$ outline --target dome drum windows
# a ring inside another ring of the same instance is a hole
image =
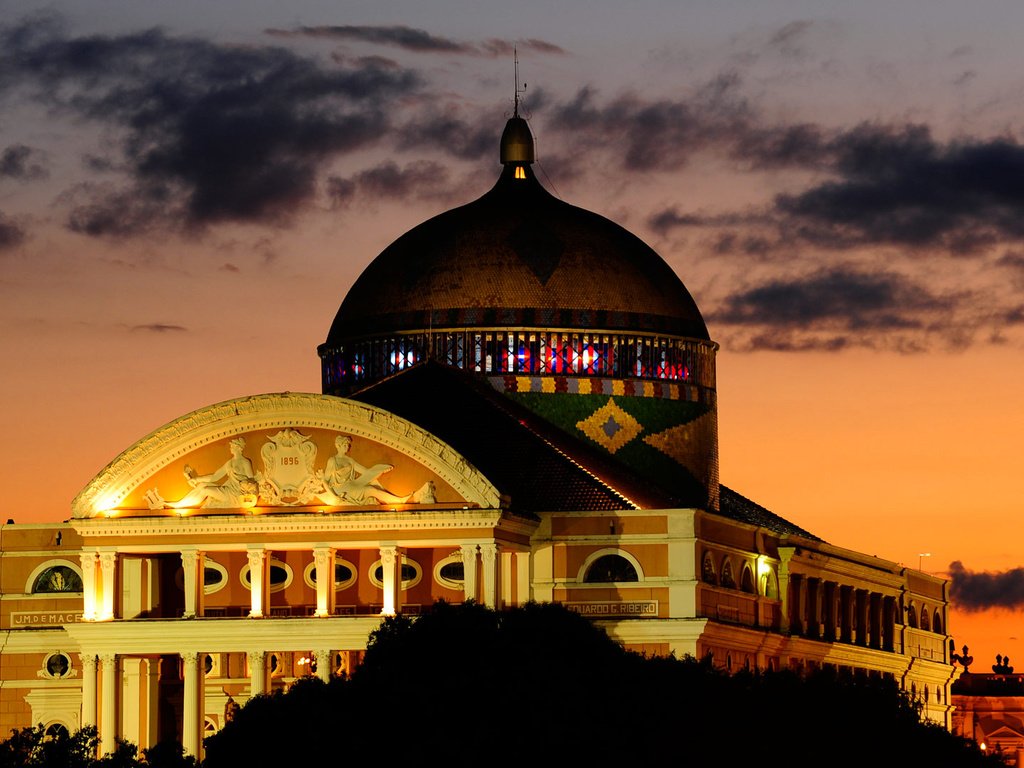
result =
[[[453,367],[480,373],[501,374],[596,376],[685,382],[709,388],[714,388],[714,350],[705,342],[673,337],[610,333],[602,334],[569,331],[482,329],[421,332],[358,341],[339,347],[322,349],[324,378],[329,387],[342,389],[357,383],[374,381],[409,367],[428,357]]]

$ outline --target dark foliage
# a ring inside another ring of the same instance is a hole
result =
[[[864,677],[843,678],[825,670],[808,675],[783,672],[724,674],[704,660],[644,657],[625,651],[592,623],[556,605],[537,604],[498,613],[479,606],[438,604],[419,618],[388,618],[373,635],[364,662],[350,679],[299,681],[288,694],[257,697],[224,730],[207,740],[204,768],[240,765],[372,764],[390,755],[434,757],[449,765],[605,765],[688,764],[697,754],[717,754],[719,763],[793,766],[870,765],[982,766],[1002,764],[939,727],[922,723],[915,705],[890,682]]]
[[[8,739],[0,743],[0,768],[20,768],[34,766],[49,768],[198,768],[195,759],[185,756],[182,746],[176,743],[162,743],[143,751],[141,758],[137,747],[129,742],[118,740],[112,753],[98,758],[97,751],[100,741],[95,727],[87,726],[71,734],[64,732],[48,737],[42,724],[13,731]]]

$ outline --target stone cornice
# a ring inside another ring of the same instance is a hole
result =
[[[305,534],[312,540],[330,540],[333,534],[361,533],[373,538],[383,535],[393,536],[401,532],[450,532],[457,536],[459,531],[500,528],[528,535],[532,528],[516,519],[503,518],[501,509],[435,510],[424,512],[383,512],[286,514],[241,516],[122,518],[94,518],[75,521],[76,530],[86,539],[117,538],[117,548],[122,551],[131,550],[131,539],[138,537],[149,551],[159,547],[159,541],[175,540],[176,544],[184,540],[201,549],[208,549],[201,539],[217,536],[234,537],[236,549],[239,542],[248,541],[253,543],[281,536],[295,537]]]

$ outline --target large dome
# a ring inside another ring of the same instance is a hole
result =
[[[542,187],[526,164],[507,163],[495,186],[479,199],[426,221],[396,240],[368,266],[343,301],[328,335],[327,346],[370,335],[435,328],[513,326],[583,328],[595,330],[649,332],[706,340],[709,334],[697,306],[671,267],[640,239],[604,217],[558,200]]]
[[[326,342],[320,346],[323,392],[370,401],[429,429],[457,446],[510,438],[493,425],[509,418],[571,457],[597,450],[611,465],[627,468],[647,486],[662,488],[677,505],[718,509],[717,408],[714,344],[694,300],[670,266],[640,239],[606,218],[557,199],[541,186],[530,167],[534,160],[533,138],[526,121],[516,115],[507,124],[499,148],[503,169],[494,187],[479,199],[429,219],[397,239],[370,264],[349,291],[334,320]],[[532,450],[523,450],[516,461],[529,461]],[[475,460],[486,462],[490,451],[480,450]]]

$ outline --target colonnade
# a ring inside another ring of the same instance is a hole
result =
[[[334,582],[337,547],[320,543],[307,545],[314,561],[316,601],[312,616],[277,622],[270,616],[270,554],[280,549],[259,545],[246,547],[250,591],[247,617],[261,620],[259,634],[243,619],[197,623],[177,619],[201,619],[204,615],[204,574],[206,551],[202,546],[181,546],[150,552],[118,547],[87,549],[81,552],[84,600],[81,634],[82,725],[97,725],[103,752],[113,751],[117,737],[126,738],[144,747],[156,742],[161,688],[160,661],[176,656],[182,673],[171,678],[176,690],[180,684],[182,742],[188,754],[200,756],[206,717],[204,653],[198,649],[209,643],[213,653],[247,655],[249,697],[269,692],[268,656],[273,652],[310,654],[316,662],[315,674],[326,681],[332,676],[334,653],[341,649],[325,647],[329,643],[360,651],[376,623],[371,616],[336,616]],[[525,602],[530,598],[529,552],[512,549],[493,540],[464,541],[424,548],[435,558],[437,550],[451,550],[464,566],[463,596],[493,607]],[[118,621],[139,615],[145,600],[132,595],[142,567],[130,565],[141,556],[167,555],[172,552],[180,554],[185,605],[180,616],[157,616],[146,622]],[[375,548],[380,557],[381,615],[394,615],[403,609],[402,561],[411,550],[397,542],[380,542]],[[118,568],[127,565],[132,572],[122,572],[120,587]],[[99,644],[90,647],[89,637],[99,638]],[[188,636],[187,644],[174,639]],[[210,552],[238,551],[217,548]],[[244,676],[236,681],[244,687]]]

